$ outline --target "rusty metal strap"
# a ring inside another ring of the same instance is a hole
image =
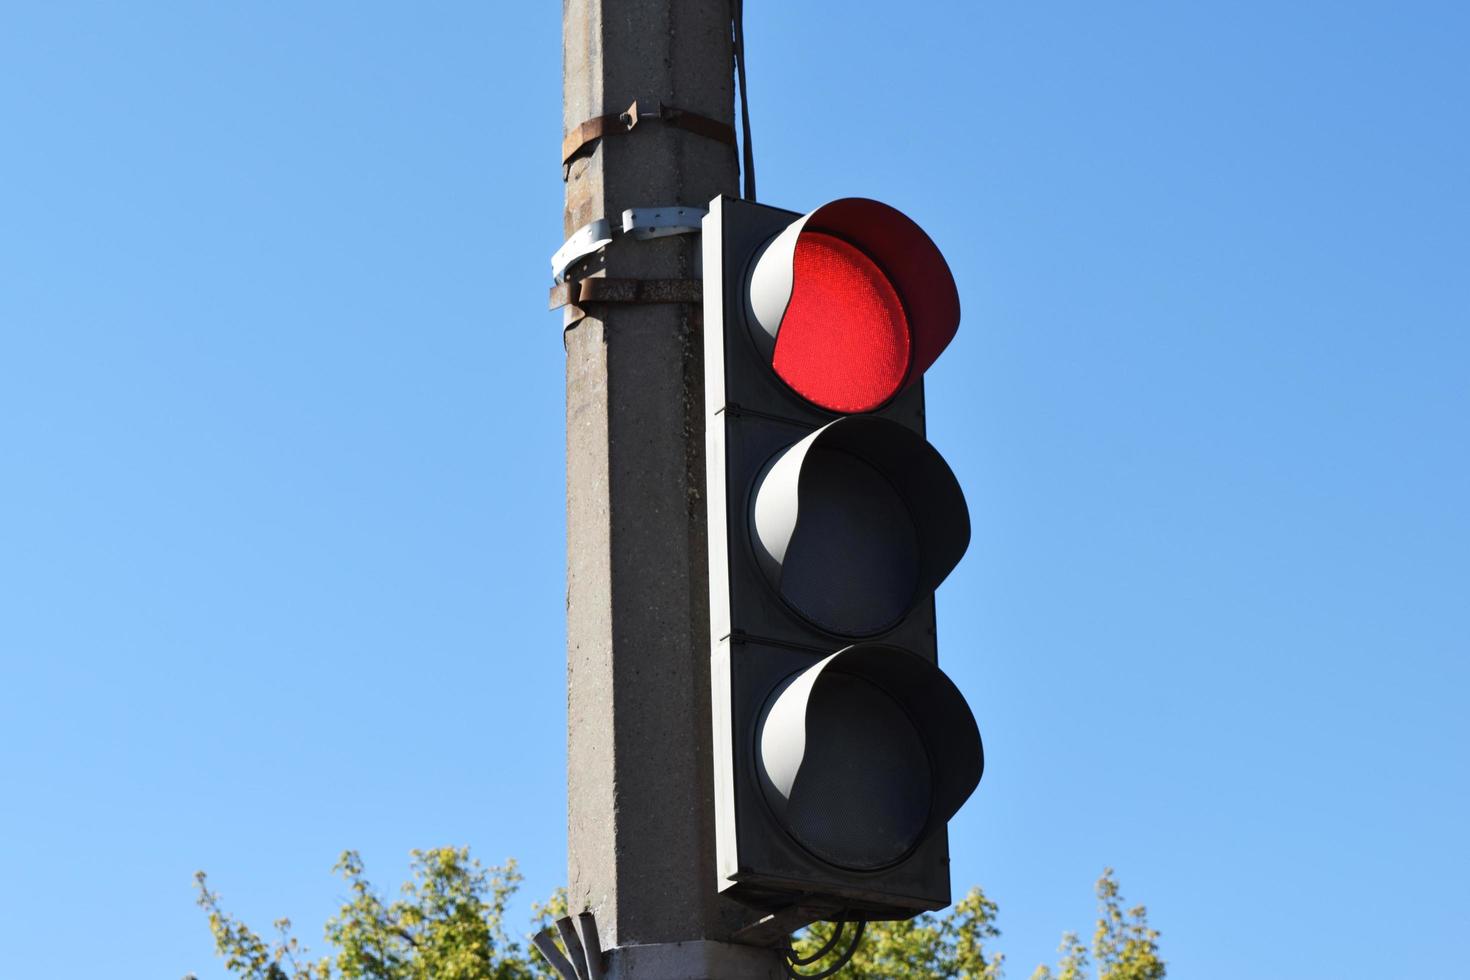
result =
[[[567,305],[584,306],[602,303],[635,304],[664,304],[683,303],[696,304],[702,302],[702,281],[685,279],[631,279],[598,277],[557,284],[550,289],[549,309],[554,310]]]
[[[588,144],[607,135],[631,131],[643,120],[651,119],[736,147],[737,139],[733,126],[703,115],[675,107],[667,106],[660,102],[656,113],[641,114],[636,99],[624,112],[595,117],[581,123],[566,136],[563,142],[563,165],[567,164]]]

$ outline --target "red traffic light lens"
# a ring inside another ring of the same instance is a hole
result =
[[[953,278],[940,251],[922,230],[899,211],[875,201],[850,197],[826,204],[790,223],[756,251],[745,283],[746,321],[758,351],[786,387],[808,404],[840,414],[863,414],[881,408],[926,371],[953,338],[959,322],[959,304]]]
[[[847,413],[868,412],[880,406],[899,390],[907,375],[910,359],[910,330],[902,301],[888,276],[867,254],[836,236],[813,231],[802,231],[795,245],[791,296],[776,339],[772,365],[783,381],[805,399],[828,410]]]

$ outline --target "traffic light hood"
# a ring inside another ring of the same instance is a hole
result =
[[[876,409],[921,376],[949,344],[957,329],[960,315],[956,286],[944,256],[920,227],[896,209],[869,199],[845,198],[826,204],[790,223],[759,250],[748,273],[747,320],[757,347],[783,381],[803,398],[829,411],[864,412]]]
[[[983,749],[976,722],[962,694],[940,669],[907,649],[886,644],[866,643],[847,647],[791,677],[772,694],[760,723],[756,763],[764,796],[775,817],[802,846],[828,863],[854,870],[876,870],[901,860],[954,815],[978,785],[983,771]]]
[[[879,416],[852,416],[826,424],[776,456],[756,482],[751,504],[751,538],[757,563],[770,584],[800,615],[831,633],[855,637],[880,634],[909,613],[918,597],[933,591],[957,564],[969,545],[970,523],[964,496],[949,466],[929,443],[912,430]]]

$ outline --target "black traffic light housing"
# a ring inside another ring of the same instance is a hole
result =
[[[831,918],[900,919],[950,904],[946,823],[977,785],[984,765],[978,729],[962,695],[938,667],[933,592],[965,551],[970,527],[963,495],[940,455],[924,439],[923,372],[952,337],[959,318],[952,277],[933,243],[903,214],[876,202],[847,198],[804,215],[721,196],[713,201],[703,229],[706,435],[716,830],[719,889],[761,910],[816,903],[832,910]],[[802,278],[829,258],[843,265],[833,282],[859,291],[850,304],[831,284],[803,293]],[[794,330],[792,317],[803,317],[812,333],[782,365],[781,330]],[[843,371],[862,372],[870,350],[881,364],[848,384]],[[784,382],[777,369],[797,372]]]

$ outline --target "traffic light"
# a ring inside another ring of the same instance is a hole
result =
[[[718,879],[721,891],[757,909],[818,906],[832,919],[896,919],[950,904],[946,823],[977,787],[984,764],[976,723],[961,693],[938,666],[933,592],[963,556],[971,533],[965,499],[949,467],[924,437],[923,374],[953,338],[960,318],[955,283],[941,254],[920,227],[890,206],[864,199],[838,200],[804,215],[721,196],[703,220],[707,495]]]

